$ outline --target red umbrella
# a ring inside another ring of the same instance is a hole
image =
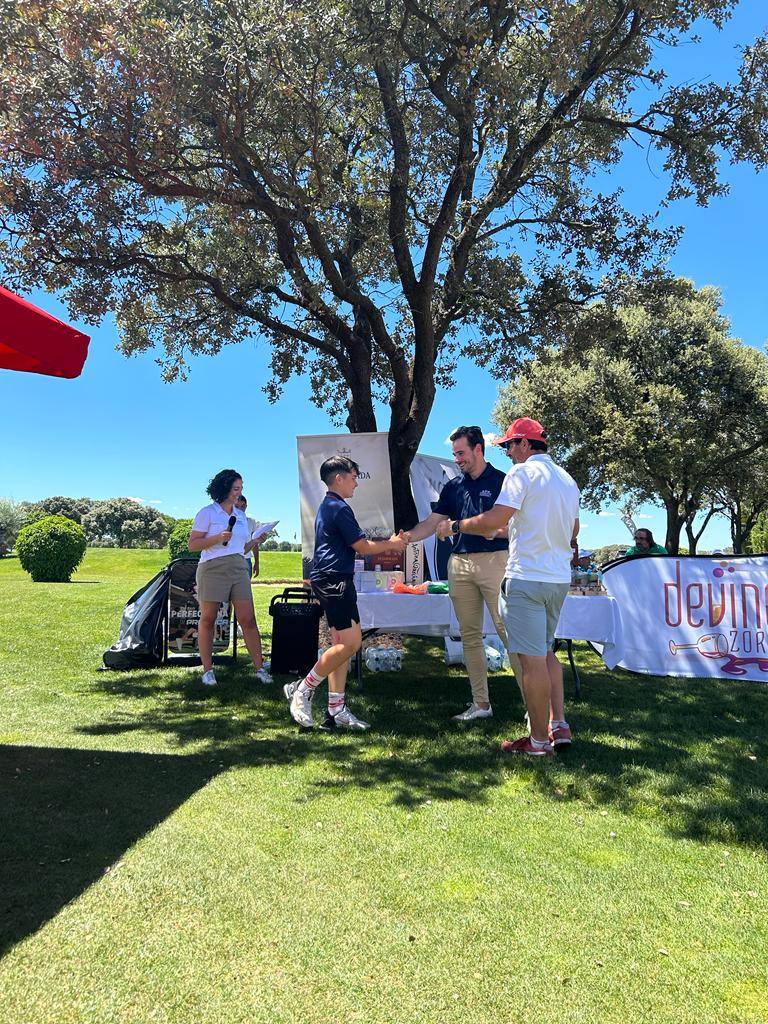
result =
[[[87,355],[90,338],[86,335],[0,286],[0,368],[31,372],[67,378],[74,378],[80,375]]]

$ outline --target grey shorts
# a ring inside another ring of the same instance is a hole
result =
[[[241,554],[230,554],[199,562],[196,573],[197,593],[198,602],[225,602],[252,599],[252,592],[246,559]]]
[[[506,578],[502,584],[499,600],[499,611],[506,627],[508,651],[531,656],[545,656],[554,644],[555,632],[562,606],[569,590],[569,583],[554,583]]]

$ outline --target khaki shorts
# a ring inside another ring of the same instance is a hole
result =
[[[499,599],[499,610],[506,629],[508,650],[514,653],[532,656],[545,656],[553,647],[556,629],[562,607],[569,590],[569,583],[554,583],[506,578],[502,584]]]
[[[252,599],[252,592],[246,559],[241,554],[231,554],[199,562],[196,573],[197,597],[200,604],[204,602],[226,602]]]

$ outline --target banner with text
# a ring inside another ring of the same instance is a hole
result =
[[[619,666],[635,672],[658,675],[726,678],[739,677],[768,682],[768,556],[648,556],[618,561],[603,569],[603,583],[608,592],[620,605],[623,627],[623,656]]]
[[[302,552],[305,575],[314,552],[314,521],[317,510],[327,491],[319,476],[320,466],[324,460],[336,454],[348,456],[360,466],[359,485],[350,503],[361,527],[369,538],[389,537],[394,528],[394,520],[388,442],[388,435],[384,432],[353,434],[307,435],[297,437],[301,510]],[[450,456],[446,458],[416,454],[411,467],[411,485],[419,520],[427,518],[445,483],[460,473]],[[450,541],[439,543],[437,556],[434,536],[424,541],[424,551],[432,579],[447,579],[447,559],[451,549]]]
[[[352,459],[360,467],[358,486],[350,503],[358,522],[369,539],[389,537],[394,529],[393,504],[387,433],[380,432],[351,434],[307,435],[297,437],[301,515],[302,556],[305,563],[314,556],[314,522],[317,510],[326,494],[326,488],[320,478],[320,467],[325,460],[337,454]]]

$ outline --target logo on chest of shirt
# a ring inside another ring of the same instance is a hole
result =
[[[483,498],[484,497],[488,497],[489,499],[492,495],[492,492],[489,490],[483,490],[479,492],[479,497]]]

